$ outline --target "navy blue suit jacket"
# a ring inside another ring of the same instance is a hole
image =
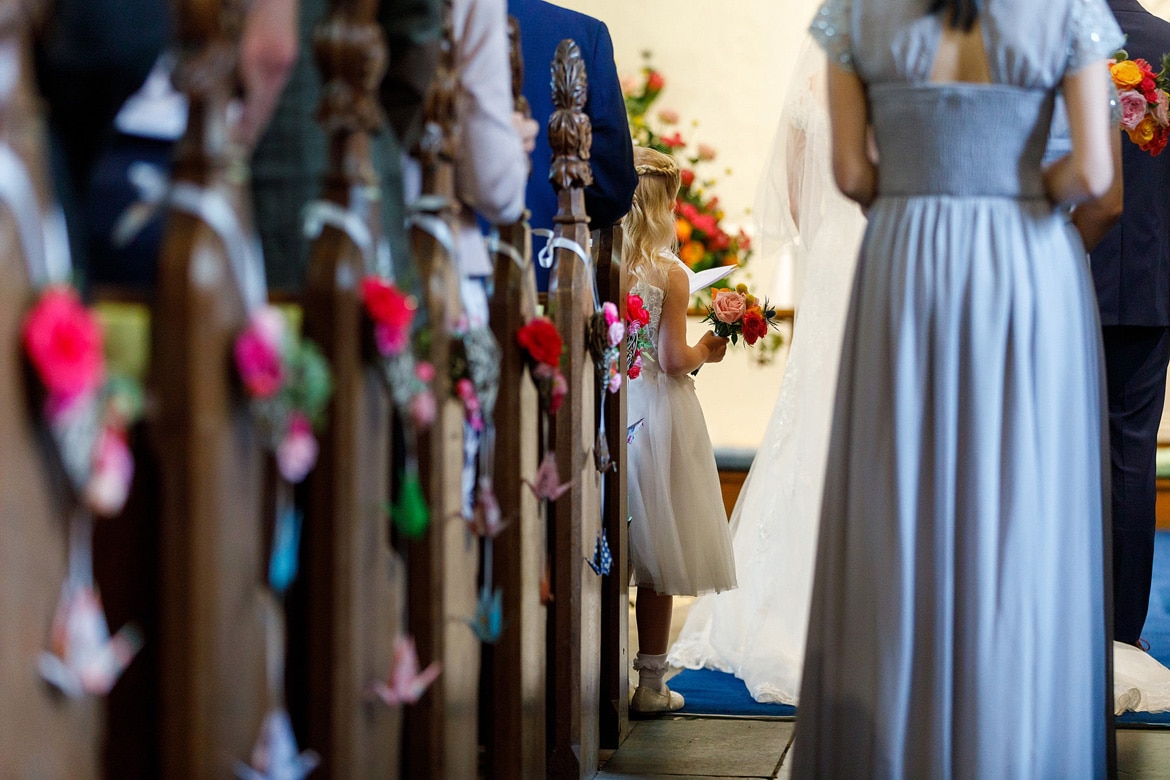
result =
[[[1170,150],[1155,159],[1127,139],[1123,139],[1124,210],[1120,221],[1091,254],[1091,263],[1103,325],[1170,326]],[[1150,14],[1135,0],[1109,0],[1109,5],[1127,38],[1126,50],[1131,58],[1144,58],[1158,71],[1163,53],[1170,53],[1170,24]]]
[[[550,67],[558,45],[564,38],[573,39],[580,49],[587,73],[588,89],[585,111],[591,120],[593,132],[591,161],[594,183],[586,190],[586,209],[593,229],[608,227],[617,222],[628,212],[637,183],[631,139],[610,36],[605,23],[586,15],[539,0],[508,0],[508,13],[519,20],[524,64],[524,95],[529,102],[539,130],[532,156],[532,170],[527,190],[527,201],[532,227],[551,229],[557,209],[556,195],[547,177],[552,163],[546,124],[553,110],[550,85]],[[547,271],[538,267],[538,283],[542,290],[547,287]]]

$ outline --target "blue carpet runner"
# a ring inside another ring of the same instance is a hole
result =
[[[793,717],[796,709],[791,705],[761,704],[753,700],[742,681],[731,674],[708,669],[698,670],[685,670],[669,680],[670,688],[682,694],[687,702],[681,713],[693,714],[750,717],[756,716]],[[1164,665],[1170,666],[1170,531],[1159,531],[1156,536],[1153,579],[1149,611],[1143,634],[1150,644],[1152,655]],[[1130,713],[1118,717],[1118,724],[1152,724],[1170,726],[1170,713]]]

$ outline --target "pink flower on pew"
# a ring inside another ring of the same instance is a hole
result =
[[[275,307],[264,306],[251,315],[247,328],[237,337],[234,347],[234,355],[241,378],[248,393],[254,397],[262,399],[270,398],[279,392],[284,381],[283,351],[287,330],[287,325],[282,314]]]
[[[125,505],[134,471],[134,460],[122,432],[106,425],[99,435],[94,451],[92,472],[85,488],[84,502],[94,514],[106,517],[116,516]]]
[[[410,637],[401,637],[396,640],[393,660],[388,681],[376,681],[369,686],[369,695],[379,699],[389,706],[397,706],[416,703],[439,675],[442,667],[436,662],[432,662],[426,669],[421,671],[414,639]]]
[[[620,321],[609,324],[608,333],[608,341],[610,347],[618,347],[625,338],[626,332],[624,324]]]
[[[616,393],[620,390],[622,379],[622,375],[618,367],[617,361],[610,363],[610,372],[607,384],[608,393]]]
[[[477,431],[482,431],[484,426],[480,400],[476,392],[474,385],[470,379],[465,377],[458,380],[455,385],[456,394],[464,406],[466,419],[473,429]]]
[[[413,297],[400,291],[396,286],[376,276],[366,276],[361,283],[361,294],[368,313],[374,322],[375,341],[379,352],[384,356],[398,355],[408,346],[417,305]]]
[[[613,302],[607,301],[602,304],[601,310],[605,320],[606,324],[610,326],[614,324],[620,323],[620,317],[616,306]]]
[[[435,378],[435,368],[430,362],[424,361],[419,361],[415,367],[415,374],[418,379],[425,383],[430,383]]]
[[[551,399],[549,405],[549,413],[555,415],[562,405],[565,397],[568,392],[568,388],[567,381],[561,372],[558,370],[553,373],[551,380]]]
[[[416,394],[411,398],[410,405],[411,416],[417,427],[428,428],[433,424],[437,414],[437,405],[434,395],[429,391],[424,391]]]
[[[82,303],[76,292],[68,286],[54,286],[46,290],[29,313],[24,323],[23,338],[28,357],[50,397],[52,407],[60,409],[80,397],[95,391],[102,383],[105,370],[101,328],[96,318]]]
[[[288,429],[276,449],[276,460],[280,474],[289,483],[296,484],[302,481],[315,465],[319,451],[319,446],[313,434],[311,422],[302,413],[294,412],[290,417]]]
[[[556,501],[572,486],[573,482],[559,483],[559,471],[555,452],[547,452],[538,469],[534,482],[522,480],[530,489],[538,500],[545,501]]]

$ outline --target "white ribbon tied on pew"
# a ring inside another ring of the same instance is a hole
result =
[[[325,227],[331,227],[343,233],[357,247],[363,258],[363,264],[367,274],[379,276],[386,279],[393,279],[392,260],[390,253],[389,243],[383,238],[376,241],[367,223],[353,210],[328,200],[316,200],[307,205],[303,214],[303,226],[304,234],[307,239],[314,240],[320,236]]]
[[[591,281],[594,306],[594,311],[598,311],[602,308],[592,259],[587,249],[574,240],[555,236],[552,230],[542,229],[532,229],[532,235],[546,238],[545,246],[539,251],[537,258],[540,265],[546,269],[551,269],[554,264],[555,257],[554,253],[556,249],[567,249],[579,257],[585,265],[586,272]]]
[[[430,195],[422,195],[408,207],[407,224],[412,227],[417,227],[439,242],[454,263],[456,259],[454,235],[449,224],[437,214],[447,207],[448,201],[445,197]]]

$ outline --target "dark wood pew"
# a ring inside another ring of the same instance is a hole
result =
[[[629,594],[629,579],[621,574],[628,571],[628,505],[626,456],[627,446],[627,384],[624,380],[619,392],[610,396],[605,406],[608,447],[616,467],[605,474],[602,513],[615,574],[606,578],[602,583],[601,666],[601,688],[600,731],[601,747],[609,749],[617,749],[629,734]],[[622,261],[622,233],[620,225],[596,232],[593,249],[599,292],[602,299],[615,302],[624,321],[629,286]],[[627,359],[627,345],[622,342],[619,363],[624,371]]]
[[[423,488],[430,510],[430,527],[420,540],[402,540],[408,573],[407,623],[423,665],[436,658],[443,665],[440,677],[405,715],[403,774],[412,778],[475,777],[478,758],[477,704],[480,656],[479,642],[465,622],[475,614],[479,554],[462,518],[461,473],[463,458],[463,410],[452,390],[448,368],[451,348],[449,333],[461,313],[458,276],[453,255],[455,226],[454,146],[456,75],[449,6],[443,54],[426,102],[424,133],[416,151],[423,173],[421,196],[412,208],[411,242],[423,285],[422,304],[431,334],[428,359],[436,369],[433,385],[438,415],[432,427],[420,437],[418,450]]]
[[[548,724],[550,745],[549,774],[555,777],[592,777],[598,766],[600,674],[600,609],[601,579],[588,567],[600,529],[600,481],[592,453],[596,429],[595,404],[597,389],[592,360],[586,345],[586,326],[594,311],[593,282],[585,261],[570,249],[557,248],[550,286],[548,309],[567,346],[563,369],[569,390],[565,402],[553,420],[548,446],[556,452],[562,480],[573,485],[555,504],[550,514],[549,531],[553,595],[548,628]],[[551,179],[560,199],[554,238],[571,241],[588,253],[589,234],[583,189],[593,180],[588,161],[592,134],[584,110],[586,75],[578,47],[571,40],[560,43],[552,66],[553,113],[548,123],[553,155]]]
[[[41,231],[39,221],[53,204],[47,177],[45,140],[32,73],[26,9],[11,0],[0,3],[0,59],[12,80],[0,85],[0,138],[25,170],[35,208],[18,221],[18,203],[0,206],[0,373],[0,649],[0,777],[97,778],[104,725],[104,703],[94,696],[70,700],[56,694],[37,674],[37,656],[48,647],[49,633],[66,573],[71,498],[64,477],[47,448],[39,410],[32,397],[21,334],[23,321],[44,279],[37,278],[39,248],[22,245],[18,224]]]
[[[290,593],[289,704],[294,721],[303,731],[305,744],[319,752],[323,761],[314,776],[330,778],[397,778],[400,765],[401,711],[371,700],[366,691],[371,681],[387,677],[404,606],[405,568],[390,546],[389,521],[383,508],[390,499],[391,401],[372,359],[360,287],[364,276],[377,273],[376,244],[381,234],[378,201],[369,196],[381,186],[370,152],[370,137],[386,124],[375,93],[385,68],[386,47],[373,0],[333,0],[331,13],[315,31],[314,47],[324,86],[319,116],[328,138],[329,161],[322,185],[322,202],[309,207],[321,230],[311,246],[304,299],[304,333],[320,346],[332,368],[335,387],[317,466],[307,480],[301,578]]]
[[[248,206],[238,173],[242,166],[238,151],[229,145],[226,111],[231,92],[237,45],[226,24],[233,16],[228,2],[177,2],[174,22],[182,53],[176,83],[189,97],[189,127],[177,150],[175,185],[227,208],[228,219],[242,224],[228,233],[194,209],[171,205],[160,257],[157,297],[152,329],[152,386],[158,401],[155,435],[163,485],[159,524],[160,616],[161,776],[172,778],[230,777],[236,761],[248,759],[266,710],[265,649],[259,594],[265,581],[264,469],[260,442],[233,374],[232,348],[235,337],[245,325],[249,303],[264,302],[263,271],[244,261],[234,237],[247,230]]]
[[[531,253],[531,234],[525,218],[516,224],[498,227],[498,249],[495,253],[494,293],[490,302],[490,322],[502,352],[500,389],[495,412],[497,423],[494,462],[494,486],[501,513],[509,525],[493,542],[494,582],[503,592],[502,603],[506,626],[497,644],[483,646],[483,685],[481,689],[481,738],[485,752],[485,772],[494,779],[545,776],[545,657],[546,609],[540,598],[546,558],[546,532],[542,507],[523,481],[534,479],[541,453],[539,443],[540,416],[538,396],[517,341],[517,331],[536,314],[535,279]],[[514,103],[517,110],[524,114],[526,105],[521,94],[523,71],[518,40],[519,30],[513,18],[511,22]]]

